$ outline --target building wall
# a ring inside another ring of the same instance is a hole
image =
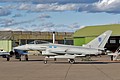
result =
[[[116,51],[116,50],[120,45],[120,36],[111,36],[106,44],[105,48],[107,48],[109,50],[114,51],[112,52]]]
[[[77,46],[83,46],[81,45],[85,44],[85,37],[82,37],[78,38],[74,38],[74,45]]]
[[[12,49],[12,41],[10,40],[0,40],[0,49],[2,49],[8,52],[10,52]]]
[[[96,37],[77,37],[79,38],[74,38],[74,45],[77,46],[81,46],[88,43]]]
[[[12,41],[13,39],[16,44],[15,43],[14,47],[18,45],[23,45],[28,43],[34,40],[42,40],[52,42],[53,34],[52,32],[37,32],[25,31],[21,32],[23,31],[15,31],[11,34],[13,34],[13,38]],[[73,38],[72,37],[73,33],[69,32],[56,32],[55,35],[55,40],[60,44],[65,44],[63,43],[67,44],[71,44],[69,45],[73,44]]]
[[[85,37],[85,44],[89,43],[90,41],[96,38],[97,37],[92,36],[90,37]]]

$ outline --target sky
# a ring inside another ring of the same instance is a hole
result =
[[[120,23],[120,0],[0,0],[0,31],[11,31],[9,30],[16,31],[42,31],[42,32],[46,31],[67,32],[73,32],[77,30],[87,26],[100,25],[112,24],[116,24]]]

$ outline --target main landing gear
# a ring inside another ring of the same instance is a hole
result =
[[[68,59],[68,60],[70,64],[74,64],[75,62],[75,60],[73,59]]]
[[[6,59],[7,57],[7,61],[10,61],[10,55],[7,55]]]
[[[28,61],[28,55],[25,55],[25,60]]]
[[[44,64],[47,64],[47,60],[44,60]]]
[[[25,61],[28,61],[28,55],[25,55]],[[23,60],[21,59],[22,55],[19,55],[19,61]]]
[[[47,64],[47,58],[49,58],[49,56],[46,56],[44,59],[44,64]]]

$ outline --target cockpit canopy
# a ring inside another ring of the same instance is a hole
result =
[[[49,44],[51,42],[39,40],[36,40],[29,43],[30,44]]]

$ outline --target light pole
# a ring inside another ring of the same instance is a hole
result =
[[[53,45],[55,42],[55,31],[53,31]]]

